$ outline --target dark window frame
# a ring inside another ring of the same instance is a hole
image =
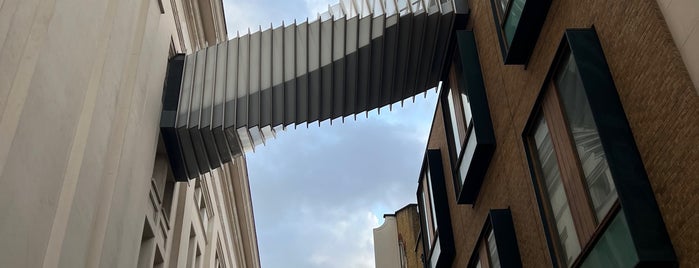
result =
[[[465,139],[462,144],[455,144],[453,130],[456,126],[451,125],[451,117],[447,100],[450,90],[442,90],[440,98],[448,142],[452,176],[453,180],[456,199],[458,204],[474,204],[478,196],[480,189],[496,148],[495,138],[489,106],[481,71],[474,33],[469,30],[461,30],[456,32],[456,47],[452,64],[452,70],[450,82],[448,86],[452,89],[458,91],[460,97],[464,95],[468,97],[470,106],[471,122],[456,122],[465,125]],[[466,156],[471,159],[462,182],[460,167]],[[474,139],[472,154],[468,154],[469,139]],[[459,103],[458,107],[464,108],[460,98],[453,101]]]
[[[491,253],[488,247],[488,237],[492,230],[494,237],[499,259],[500,267],[511,267],[513,268],[522,267],[521,259],[518,247],[517,239],[511,212],[509,208],[504,209],[491,209],[488,214],[484,223],[473,251],[469,260],[468,268],[476,267],[477,262],[485,257],[488,260],[487,267],[491,267],[492,262],[491,257]]]
[[[540,189],[536,162],[533,151],[530,147],[530,135],[537,123],[543,99],[556,72],[559,61],[567,53],[571,53],[575,59],[578,70],[596,126],[618,196],[617,203],[599,223],[590,239],[582,245],[582,249],[572,266],[577,267],[584,261],[608,226],[610,221],[622,210],[638,259],[637,266],[655,265],[675,267],[679,264],[663,220],[625,113],[600,43],[594,28],[590,29],[570,29],[566,30],[522,134],[522,138],[542,222],[545,232],[552,263],[556,267],[560,266],[556,248],[558,242],[553,238],[545,207],[542,189]]]
[[[423,179],[427,177],[424,173],[429,172],[429,176],[432,189],[434,204],[434,213],[436,216],[436,228],[435,237],[428,241],[427,235],[421,235],[424,255],[423,260],[425,267],[429,267],[433,257],[434,249],[439,246],[440,250],[436,263],[436,268],[450,267],[455,256],[453,233],[446,189],[446,181],[444,175],[442,158],[440,149],[428,149],[424,158],[416,193],[420,218],[420,230],[421,234],[426,234],[428,231],[424,223],[426,219],[425,205],[422,201],[421,195],[423,192]],[[433,241],[438,242],[439,245],[432,245]],[[431,199],[427,198],[428,202]]]
[[[504,14],[500,14],[499,0],[491,0],[491,9],[502,55],[504,64],[508,65],[512,64],[517,65],[526,65],[536,44],[537,40],[542,28],[552,1],[550,0],[529,0],[524,3],[518,24],[512,38],[512,41],[508,44],[504,28],[505,22],[510,15],[512,4],[517,0],[510,0]]]

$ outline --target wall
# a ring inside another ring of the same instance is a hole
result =
[[[384,223],[373,230],[374,245],[375,267],[378,268],[400,268],[400,256],[398,244],[398,239],[397,224],[395,215],[384,215]]]
[[[224,267],[260,267],[259,254],[257,250],[256,235],[252,213],[251,201],[247,184],[247,169],[244,157],[240,156],[220,168],[188,182],[178,182],[176,192],[180,195],[176,200],[177,204],[173,209],[173,214],[169,231],[167,236],[172,238],[163,245],[165,260],[162,267],[191,267],[193,259],[198,259],[203,267],[214,267],[217,255]],[[197,247],[200,251],[201,255],[197,258],[194,252]],[[238,208],[236,204],[245,204],[250,208]],[[206,210],[206,214],[202,214],[202,210]],[[203,201],[205,208],[201,206]]]
[[[691,0],[657,0],[658,4],[666,22],[674,41],[687,68],[689,74],[693,82],[695,89],[699,94],[699,50],[695,49],[699,46],[699,2]]]
[[[674,247],[682,266],[689,266],[699,261],[699,249],[695,241],[699,240],[699,231],[695,228],[699,213],[698,198],[695,194],[699,189],[699,166],[699,123],[699,99],[659,8],[655,1],[608,1],[598,0],[576,1],[553,1],[528,66],[504,66],[500,51],[490,1],[469,1],[471,12],[469,24],[475,33],[497,143],[497,147],[475,205],[456,205],[452,174],[446,173],[447,191],[455,238],[456,256],[452,267],[466,267],[490,208],[511,208],[523,267],[551,266],[550,261],[521,138],[522,132],[566,28],[586,28],[595,26],[619,94]],[[437,107],[427,148],[441,148],[445,170],[451,170],[441,105]]]
[[[172,3],[176,3],[175,10],[185,13],[181,0],[113,0],[91,1],[67,0],[2,0],[0,4],[0,214],[7,215],[0,220],[0,263],[8,267],[129,267],[136,266],[157,142],[162,89],[171,40],[176,51],[192,51],[191,43],[202,43],[201,36],[191,36],[185,26],[197,22],[174,14]],[[217,35],[225,37],[225,27],[218,26]]]
[[[421,257],[423,253],[423,249],[419,235],[420,231],[420,220],[417,207],[415,204],[410,204],[398,210],[395,214],[397,225],[398,239],[403,241],[406,257],[406,268],[419,268],[423,267]]]

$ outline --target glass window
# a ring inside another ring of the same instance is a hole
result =
[[[456,112],[456,108],[451,88],[448,93],[447,100],[448,98],[448,106],[451,123],[452,132],[455,146],[456,146],[457,158],[460,151],[461,145],[461,136],[459,132],[458,123]]]
[[[426,181],[428,185],[429,192],[428,193],[430,197],[430,209],[432,222],[433,230],[436,234],[437,230],[437,222],[435,213],[435,209],[434,192],[432,186],[431,178],[428,171],[427,173],[426,171]]]
[[[533,123],[529,136],[530,141],[536,148],[532,150],[536,153],[534,164],[539,170],[535,172],[541,187],[546,188],[540,190],[545,198],[545,205],[549,206],[546,215],[553,222],[549,224],[558,259],[561,266],[571,266],[581,254],[581,250],[594,239],[606,217],[611,217],[610,213],[617,202],[618,197],[588,98],[572,54],[568,52],[562,55],[552,78],[545,90],[538,117]]]
[[[499,6],[499,10],[500,14],[505,14],[507,10],[508,5],[510,1],[511,0],[498,0]]]
[[[549,135],[548,127],[545,120],[541,117],[538,122],[534,132],[534,139],[536,146],[539,166],[544,182],[551,212],[553,215],[560,245],[560,249],[565,257],[566,264],[570,265],[574,259],[580,252],[581,248],[578,239],[568,201],[562,182],[558,164],[551,139]]]
[[[490,264],[490,268],[500,268],[500,261],[498,253],[495,239],[493,230],[491,229],[487,239],[488,249],[489,256],[491,265]]]
[[[420,214],[421,238],[424,254],[423,263],[430,267],[435,267],[439,264],[440,266],[450,262],[454,256],[454,249],[452,231],[450,223],[448,210],[441,210],[446,204],[444,177],[440,169],[442,168],[441,153],[439,149],[428,149],[424,160],[417,193],[418,201],[418,206]]]
[[[422,217],[426,232],[425,233],[428,243],[428,247],[431,246],[430,244],[432,240],[431,229],[431,224],[430,226],[431,221],[427,220],[432,216],[430,212],[424,204],[426,204],[426,194],[424,190],[421,193],[422,202],[423,206],[423,210],[425,215]]]
[[[646,174],[611,74],[595,31],[591,29],[568,29],[565,33],[560,46],[526,126],[523,135],[533,182],[554,266],[563,267],[676,267],[678,262]],[[506,251],[501,246],[501,255]]]
[[[560,95],[569,127],[585,177],[587,188],[595,210],[598,221],[602,220],[612,207],[617,197],[616,191],[597,129],[587,97],[572,54],[569,54],[564,60],[557,76],[555,83]]]
[[[588,255],[582,263],[581,268],[594,267],[633,267],[638,263],[639,259],[633,243],[623,211],[620,211],[602,235]]]
[[[527,0],[512,0],[511,6],[501,21],[505,21],[502,27],[504,31],[503,30],[508,47],[511,44],[517,28],[525,5]]]
[[[468,95],[461,93],[455,89],[450,89],[447,95],[448,114],[454,147],[452,150],[453,157],[452,162],[452,166],[457,167],[454,174],[459,178],[454,181],[460,189],[464,183],[474,155],[477,143],[475,137],[472,125],[472,113]]]
[[[471,109],[468,96],[462,92],[461,97],[462,105],[465,120],[464,121],[467,127],[471,127],[472,117]]]

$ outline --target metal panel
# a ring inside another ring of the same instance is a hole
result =
[[[212,46],[206,49],[206,56],[204,80],[204,85],[202,99],[201,114],[199,124],[199,131],[204,142],[206,154],[209,164],[212,169],[220,166],[220,161],[218,153],[211,128],[212,124],[212,115],[214,104],[213,99],[215,82],[217,46]]]
[[[308,84],[308,115],[307,122],[311,123],[318,120],[320,116],[321,100],[321,78],[320,65],[321,51],[320,42],[321,40],[320,21],[316,20],[308,25],[308,34],[307,38],[308,42],[308,73],[307,75],[309,79]]]
[[[382,78],[383,82],[380,106],[391,105],[398,97],[395,93],[395,70],[396,58],[398,47],[398,30],[399,26],[398,24],[399,17],[397,14],[387,17],[384,35],[384,44],[383,67]]]
[[[428,84],[428,87],[436,86],[442,75],[446,72],[446,64],[449,45],[453,39],[454,25],[456,17],[454,13],[447,13],[440,16],[439,30],[435,39],[436,45],[434,54],[429,82],[435,84]]]
[[[198,176],[199,172],[198,166],[189,134],[187,127],[190,110],[191,99],[197,54],[195,53],[185,58],[185,67],[183,81],[178,109],[178,115],[176,121],[177,130],[176,133],[179,148],[181,146],[182,155],[185,161],[187,176],[191,178]]]
[[[358,17],[355,17],[348,20],[346,25],[345,56],[345,92],[342,116],[345,117],[356,113],[356,89],[357,83],[358,61],[357,45],[358,43]]]
[[[407,94],[406,83],[406,78],[409,53],[412,45],[411,42],[411,34],[413,19],[412,21],[413,15],[412,13],[400,17],[399,20],[398,48],[396,58],[394,83],[395,83],[394,91],[392,95],[394,97],[393,101],[401,101],[401,106],[404,99],[411,96]]]
[[[437,46],[436,40],[436,36],[438,33],[438,28],[440,24],[440,20],[441,14],[436,13],[428,15],[425,27],[426,27],[421,53],[421,59],[417,64],[419,67],[416,77],[416,88],[421,91],[435,86],[427,86],[438,82],[436,81],[431,81],[429,76],[433,67],[433,63],[435,55],[435,46]],[[442,46],[446,46],[449,44],[438,44]]]
[[[221,128],[224,124],[224,108],[226,100],[225,94],[226,92],[227,68],[227,43],[221,43],[217,45],[215,80],[213,101],[212,122],[212,128]]]
[[[278,127],[346,117],[394,103],[424,91],[439,81],[442,75],[452,33],[456,4],[450,0],[433,1],[421,0],[350,0],[334,5],[318,16],[316,21],[290,25],[255,31],[185,57],[181,91],[173,125],[181,129],[176,135],[187,169],[187,176],[192,177],[209,170],[209,166],[217,166],[220,160],[226,162],[234,155],[253,150],[255,146],[274,136]]]
[[[418,72],[422,58],[423,50],[423,45],[425,37],[425,33],[427,16],[423,9],[420,12],[415,14],[413,18],[412,33],[411,32],[410,48],[406,73],[404,88],[404,96],[412,96],[414,101],[414,96],[424,89],[416,89],[416,81],[418,78]]]
[[[242,145],[242,149],[244,152],[248,152],[253,151],[254,148],[252,144],[252,140],[251,136],[247,127],[240,127],[236,130],[237,134],[237,135],[240,140],[240,144]]]
[[[336,118],[341,117],[344,109],[345,87],[345,37],[346,19],[339,19],[334,22],[333,29],[333,104],[332,118]]]
[[[284,52],[284,27],[279,27],[273,30],[272,43],[272,82],[273,88],[272,97],[272,127],[284,124],[284,61],[285,57]]]
[[[249,87],[250,53],[249,44],[250,46],[250,35],[245,35],[239,38],[238,68],[238,81],[236,107],[236,123],[234,127],[248,127],[248,97],[250,94]],[[240,141],[243,141],[242,136]]]
[[[255,126],[248,129],[248,132],[252,140],[252,148],[250,148],[254,153],[254,149],[257,145],[264,144],[264,140],[265,141],[260,128],[259,126]],[[246,151],[250,151],[247,148]]]
[[[369,111],[368,107],[369,97],[369,91],[372,68],[371,61],[372,20],[372,16],[365,16],[359,20],[358,35],[358,57],[357,90],[357,94],[356,109],[358,112],[365,111],[367,116]]]
[[[202,100],[202,96],[204,92],[204,88],[206,56],[206,48],[197,52],[193,80],[192,92],[190,106],[190,113],[187,124],[188,128],[195,128],[198,126],[201,114]]]
[[[333,19],[328,19],[321,23],[320,57],[321,75],[321,97],[322,97],[320,110],[320,116],[319,120],[322,121],[332,117],[333,101],[333,47]]]
[[[206,148],[199,127],[203,105],[202,101],[203,99],[204,89],[205,73],[207,54],[208,49],[204,49],[197,52],[197,57],[195,65],[192,99],[190,105],[190,110],[189,121],[187,126],[194,151],[200,174],[210,171],[210,165],[208,157],[206,153]]]
[[[284,28],[284,107],[284,126],[286,126],[295,123],[296,113],[296,34],[296,25],[292,24]]]
[[[176,127],[186,127],[187,123],[188,123],[189,107],[191,100],[192,89],[192,85],[194,74],[196,58],[196,53],[185,58],[185,65],[180,97],[177,113],[176,123]]]
[[[249,71],[250,75],[249,82],[248,115],[248,126],[250,127],[259,126],[260,120],[260,112],[261,70],[261,32],[258,31],[250,35],[249,55],[250,59]]]
[[[215,82],[216,62],[217,50],[217,46],[213,46],[206,49],[206,57],[204,75],[202,99],[201,111],[201,115],[199,124],[199,128],[209,128],[211,125],[213,105],[213,97]]]
[[[371,47],[371,62],[372,70],[370,73],[368,110],[381,107],[380,102],[383,94],[382,82],[384,67],[383,68],[384,39],[385,15],[380,15],[380,16],[373,18],[372,26]]]
[[[238,84],[239,66],[239,38],[237,37],[229,41],[228,42],[226,78],[226,95],[225,93],[226,104],[224,108],[225,115],[224,120],[224,131],[232,157],[242,152],[242,147],[236,133],[235,128],[237,117]]]
[[[220,43],[217,48],[216,63],[215,85],[213,101],[214,102],[214,106],[212,114],[212,131],[214,136],[217,149],[223,163],[231,161],[231,155],[225,135],[224,128],[225,114],[226,96],[227,60],[228,62],[227,54],[228,48],[226,43]]]
[[[239,62],[238,58],[239,38],[236,37],[228,42],[227,49],[227,63],[226,76],[225,109],[224,128],[233,128],[236,123],[236,114],[237,112],[236,107],[238,96],[238,88]]]
[[[272,124],[272,46],[272,29],[270,28],[262,32],[261,40],[260,61],[261,66],[260,79],[260,126],[266,126]]]
[[[294,121],[296,125],[306,123],[308,118],[308,23],[304,22],[297,26],[296,31],[296,105],[296,116]]]

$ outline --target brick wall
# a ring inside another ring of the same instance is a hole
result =
[[[423,253],[423,249],[419,239],[420,225],[420,220],[417,209],[417,205],[411,204],[395,212],[397,223],[398,235],[399,239],[402,239],[405,247],[407,259],[407,268],[422,268],[421,256]]]
[[[455,238],[456,256],[452,267],[466,267],[489,209],[511,208],[521,255],[524,267],[551,266],[550,259],[527,165],[521,134],[566,28],[587,28],[595,26],[625,111],[681,266],[690,266],[699,261],[699,205],[699,146],[699,99],[655,1],[562,0],[553,2],[528,66],[504,66],[489,1],[469,1],[471,16],[468,23],[475,33],[497,143],[497,147],[475,205],[456,205],[452,175],[446,172],[447,190]],[[442,148],[445,170],[451,170],[441,106],[437,106],[428,148]]]

